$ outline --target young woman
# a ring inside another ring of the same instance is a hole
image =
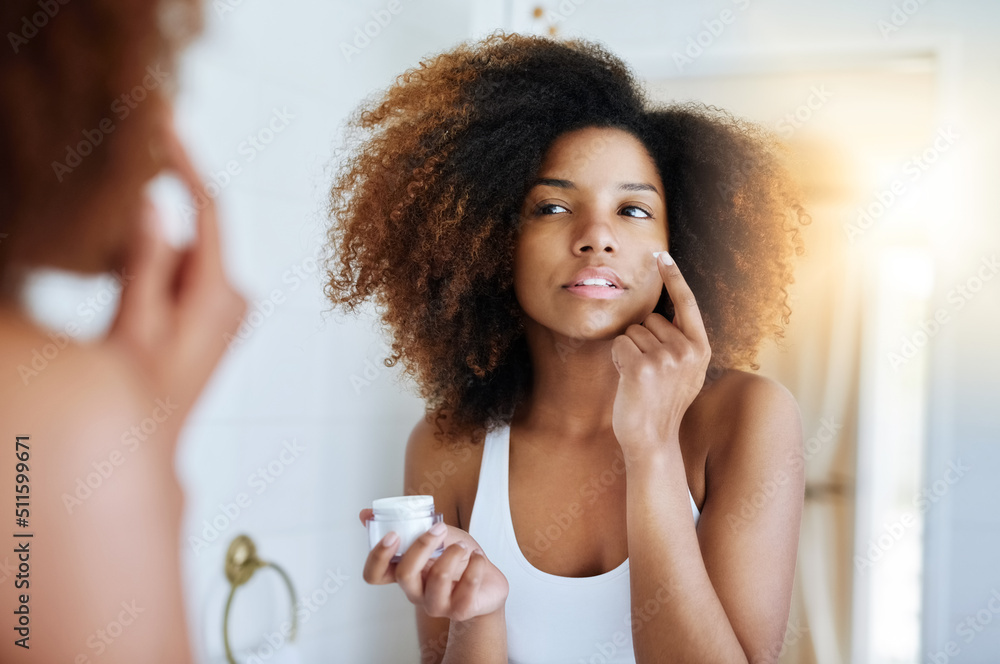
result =
[[[179,556],[182,494],[173,470],[176,436],[225,349],[224,334],[235,331],[246,305],[229,284],[222,268],[214,208],[174,132],[170,108],[175,52],[199,30],[202,7],[186,0],[52,2],[48,10],[35,0],[3,0],[0,22],[9,41],[0,55],[0,249],[0,425],[0,494],[4,495],[3,552],[0,557],[0,663],[190,663]],[[20,301],[25,276],[42,265],[88,274],[116,271],[124,285],[116,319],[107,337],[84,343],[74,338],[80,325],[49,331],[28,317]],[[178,253],[158,235],[143,187],[161,171],[173,171],[205,204],[197,220],[197,242]]]
[[[782,333],[793,254],[802,250],[797,226],[808,221],[783,168],[780,150],[765,131],[699,105],[652,108],[626,65],[595,43],[498,34],[423,62],[352,118],[358,141],[333,187],[329,297],[350,310],[371,297],[394,335],[389,367],[401,358],[427,402],[428,414],[412,431],[405,454],[405,494],[432,494],[447,526],[422,536],[397,563],[389,562],[399,543],[390,533],[368,556],[363,575],[370,584],[396,582],[415,606],[423,660],[437,662],[774,662],[781,649],[789,608],[804,487],[800,419],[795,399],[780,384],[749,372],[762,338]]]

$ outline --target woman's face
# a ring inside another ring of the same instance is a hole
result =
[[[539,173],[523,204],[514,260],[514,290],[528,326],[539,326],[575,339],[609,339],[623,332],[628,325],[640,322],[654,309],[664,286],[651,252],[668,249],[665,191],[654,162],[638,138],[620,129],[590,127],[568,132],[557,138],[545,155]],[[613,287],[602,281],[579,285],[587,277],[616,281]],[[584,269],[597,270],[589,276]]]

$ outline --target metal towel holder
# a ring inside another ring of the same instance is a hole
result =
[[[258,556],[254,542],[247,535],[239,534],[231,543],[227,552],[225,563],[225,573],[231,587],[223,618],[223,634],[226,656],[229,664],[237,664],[231,651],[228,632],[228,620],[233,598],[238,587],[248,582],[255,572],[261,567],[272,567],[282,576],[288,589],[292,602],[292,620],[289,641],[293,641],[296,637],[297,627],[297,613],[295,609],[295,592],[291,579],[285,571],[274,563],[262,561]]]

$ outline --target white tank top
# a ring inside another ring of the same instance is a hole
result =
[[[629,566],[628,558],[616,568],[600,575],[587,577],[565,577],[546,573],[534,567],[523,554],[515,537],[509,505],[509,424],[490,431],[485,438],[477,492],[467,532],[480,544],[489,559],[505,576],[509,584],[509,592],[505,608],[508,658],[509,664],[545,664],[555,662],[570,664],[589,664],[593,662],[635,664],[632,641]],[[700,514],[689,489],[693,517],[697,526]]]

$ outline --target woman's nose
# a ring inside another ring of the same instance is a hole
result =
[[[615,253],[618,248],[618,242],[611,225],[606,219],[595,215],[581,220],[573,245],[575,253],[579,254],[588,253]]]

